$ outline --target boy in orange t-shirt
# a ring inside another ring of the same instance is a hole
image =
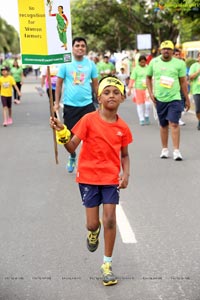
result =
[[[101,222],[99,218],[99,206],[103,203],[103,219],[105,251],[104,256],[104,262],[101,269],[104,285],[112,285],[117,283],[117,277],[113,274],[111,265],[116,233],[116,206],[119,202],[119,189],[127,187],[129,178],[130,168],[130,164],[128,150],[128,146],[132,141],[132,134],[127,124],[121,119],[117,113],[119,105],[124,101],[124,85],[119,79],[113,76],[109,76],[101,79],[99,83],[98,94],[98,100],[100,105],[100,109],[94,112],[89,113],[82,117],[78,123],[72,129],[73,136],[70,138],[70,131],[59,121],[55,118],[50,118],[50,125],[56,132],[57,142],[64,145],[68,152],[73,153],[82,140],[83,142],[79,156],[76,180],[79,184],[80,191],[83,203],[86,208],[86,216],[88,233],[87,240],[87,246],[89,251],[93,252],[97,249],[99,242],[99,237],[101,226]],[[122,174],[119,173],[122,168]]]

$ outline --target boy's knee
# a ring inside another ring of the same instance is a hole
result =
[[[112,229],[115,228],[116,224],[116,218],[113,216],[109,217],[104,219],[104,227],[108,229]]]
[[[99,222],[89,222],[86,224],[87,230],[92,231],[96,231],[99,227]]]

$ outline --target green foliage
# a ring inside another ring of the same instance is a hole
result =
[[[1,40],[0,47],[0,51],[1,53],[5,53],[12,52],[10,53],[16,54],[20,53],[20,45],[18,32],[16,31],[14,27],[8,24],[7,23],[4,19],[0,18],[0,42]]]
[[[89,48],[92,47],[92,49],[100,51],[106,48],[106,45],[110,44],[109,49],[113,49],[113,50],[118,48],[118,35],[122,38],[120,25],[118,20],[119,12],[120,14],[119,3],[115,0],[102,0],[101,2],[96,0],[85,1],[81,1],[77,0],[72,2],[71,6],[72,18],[72,31],[73,37],[75,36],[82,35],[86,37],[88,41]],[[95,41],[95,43],[91,44],[92,41]]]
[[[181,38],[181,43],[192,40],[200,40],[200,12],[192,11],[193,8],[200,9],[199,0],[152,0],[148,2],[145,0],[80,0],[71,0],[71,9],[72,31],[73,37],[78,36],[82,36],[86,38],[88,43],[88,50],[93,50],[99,52],[103,52],[108,49],[112,52],[127,49],[133,49],[137,47],[136,38],[138,34],[145,34],[150,33],[152,36],[152,48],[158,48],[161,41],[169,39],[176,43],[179,34]],[[0,52],[11,52],[15,54],[20,52],[19,36],[15,29],[4,20],[0,18]]]
[[[192,58],[188,58],[187,60],[186,58],[186,65],[189,69],[191,65],[196,62],[196,60]]]
[[[169,39],[176,43],[179,32],[184,19],[180,10],[177,10],[178,1],[167,0],[160,6],[161,3],[152,1],[152,5],[147,5],[147,1],[137,0],[123,0],[119,1],[113,0],[81,0],[74,0],[71,4],[73,36],[81,35],[87,38],[88,42],[89,48],[95,51],[101,52],[107,49],[114,51],[125,49],[132,49],[137,47],[136,40],[137,34],[151,33],[152,37],[152,48],[158,48],[161,41],[167,39]],[[192,25],[188,31],[188,37],[194,29]],[[192,23],[190,19],[189,24]]]

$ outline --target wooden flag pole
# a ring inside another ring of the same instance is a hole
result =
[[[53,101],[52,87],[51,82],[50,68],[51,67],[47,66],[47,77],[49,88],[49,96],[50,112],[50,116],[53,117],[55,116]],[[56,139],[56,134],[55,129],[51,129],[53,130],[54,149],[56,164],[58,164],[58,151]]]

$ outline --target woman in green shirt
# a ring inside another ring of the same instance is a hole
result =
[[[197,116],[198,122],[197,129],[200,130],[200,53],[199,51],[197,58],[197,62],[191,65],[189,72],[189,76],[191,88],[191,92],[193,96],[195,104],[196,118]]]
[[[21,90],[21,89],[23,82],[23,70],[22,66],[19,66],[18,61],[16,58],[13,63],[13,65],[11,69],[11,74],[14,78],[17,86],[19,90],[20,92]],[[16,90],[14,89],[16,88],[13,88],[14,102],[16,104],[20,104],[20,99],[21,99]]]
[[[150,123],[149,117],[150,111],[150,102],[148,98],[148,96],[146,82],[147,67],[146,63],[147,59],[143,54],[139,58],[138,63],[131,73],[130,79],[128,87],[128,96],[130,96],[132,87],[134,86],[134,91],[133,102],[135,102],[137,106],[137,112],[140,124],[141,125],[149,125]]]

